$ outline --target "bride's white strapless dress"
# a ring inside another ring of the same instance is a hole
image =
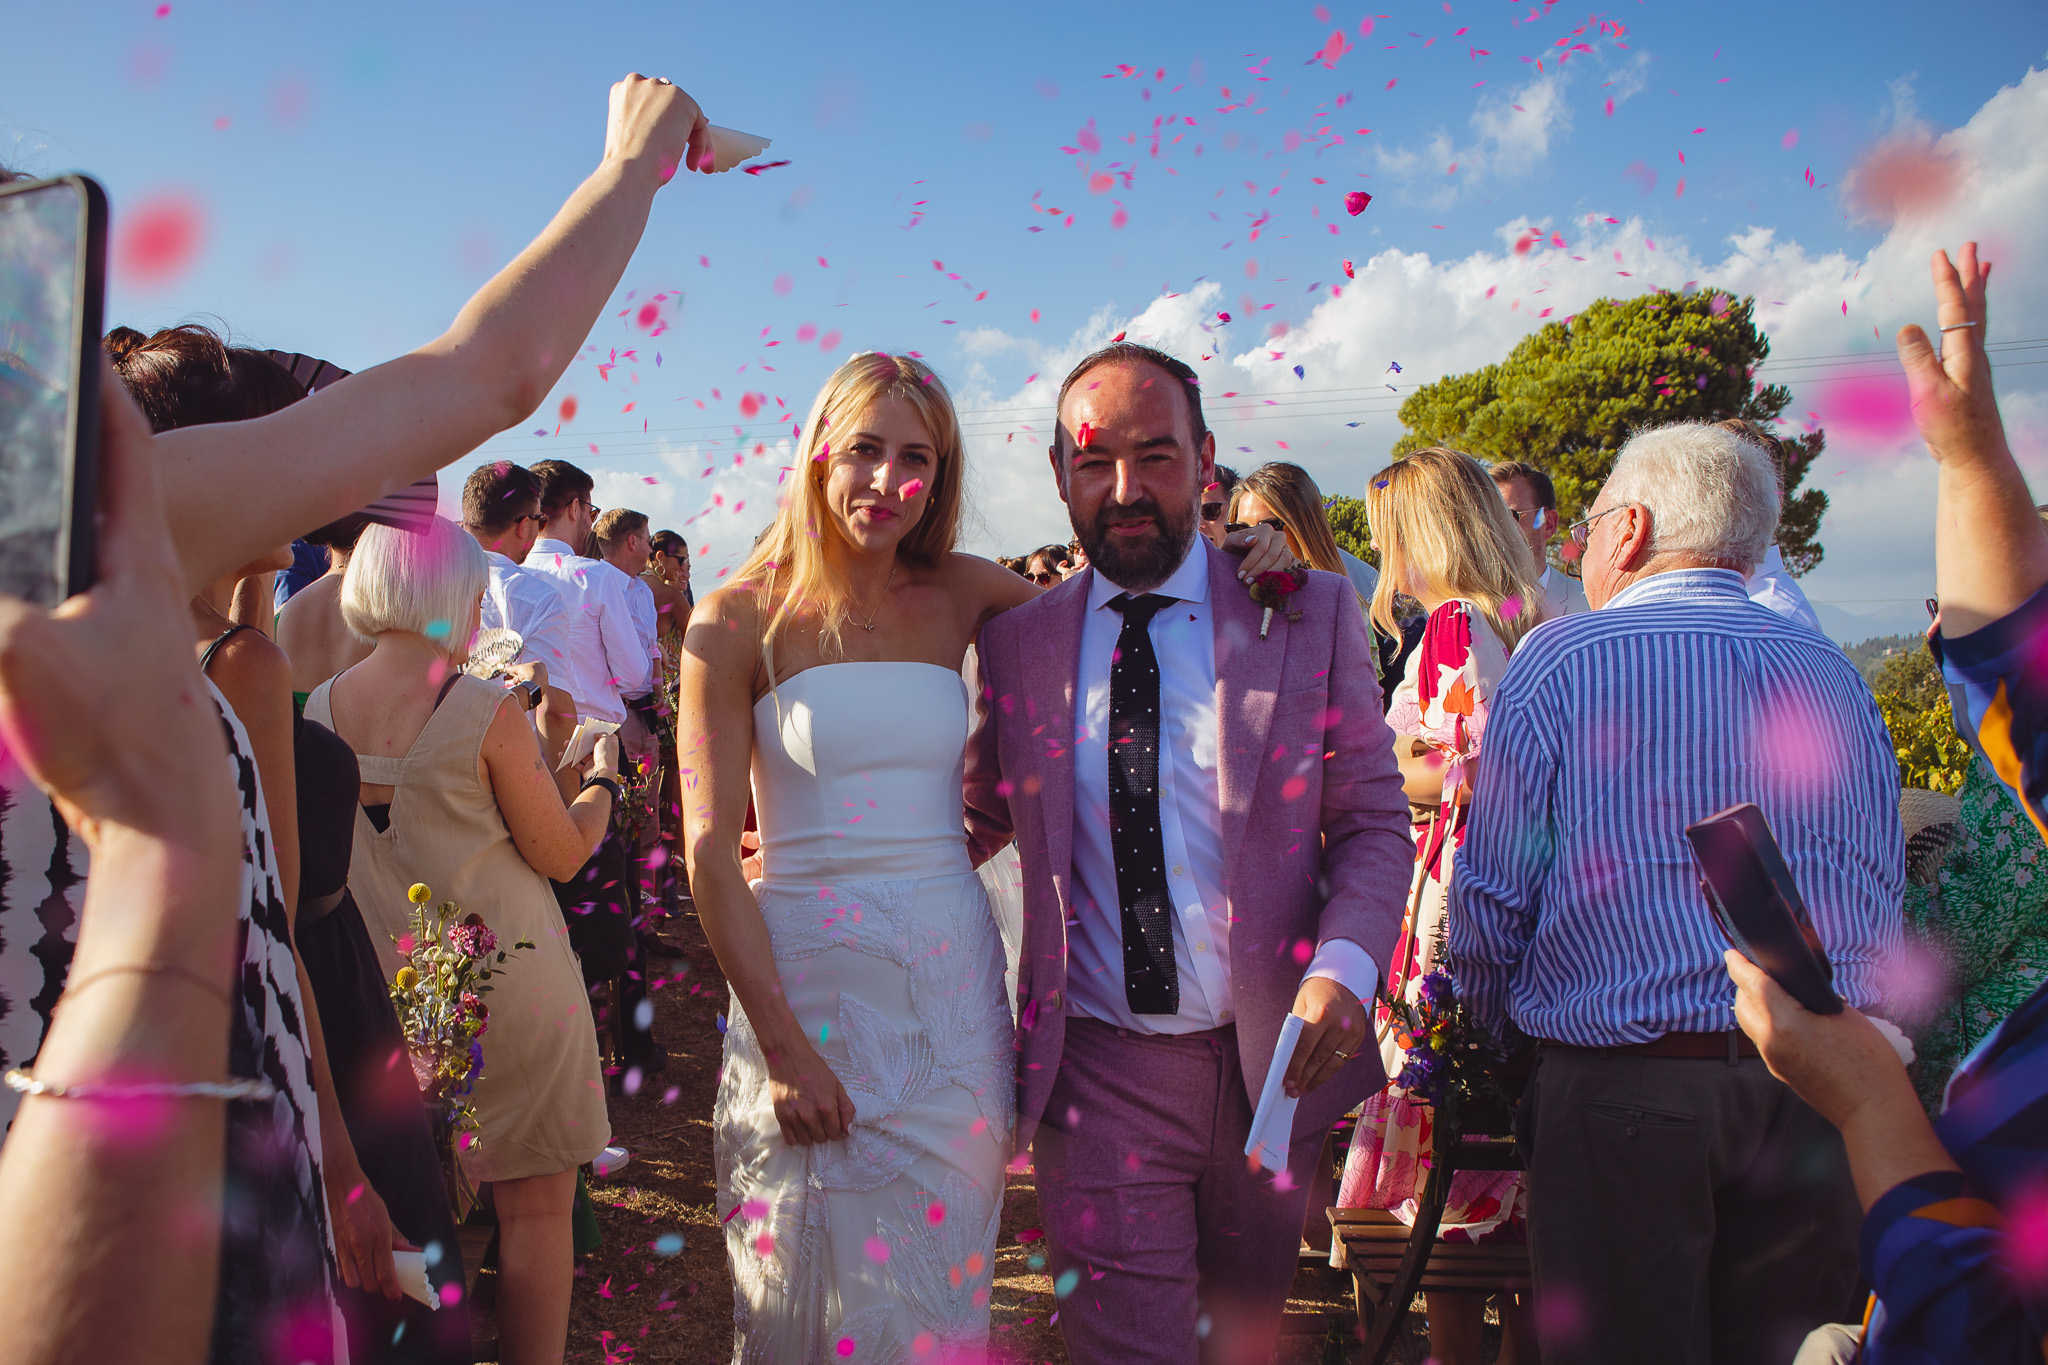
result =
[[[878,1365],[978,1358],[986,1344],[995,1244],[1014,1119],[1012,1023],[1004,995],[1004,952],[981,880],[970,867],[962,822],[962,781],[970,702],[961,676],[933,664],[838,663],[803,670],[754,707],[753,792],[765,870],[756,892],[789,1006],[849,1094],[857,1114],[848,1139],[821,1145],[787,1146],[774,1119],[762,1049],[736,998],[731,1005],[714,1123],[719,1202],[735,1282],[735,1362],[874,1362]]]

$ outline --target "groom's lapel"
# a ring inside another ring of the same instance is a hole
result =
[[[1224,866],[1226,878],[1230,878],[1243,848],[1252,799],[1264,760],[1276,697],[1281,684],[1288,637],[1284,617],[1278,612],[1268,640],[1257,638],[1261,609],[1250,599],[1247,587],[1235,577],[1240,558],[1209,548],[1211,613],[1216,665],[1216,696]]]
[[[1072,843],[1074,800],[1073,748],[1081,639],[1092,577],[1091,569],[1071,579],[1055,609],[1048,612],[1044,628],[1034,639],[1018,641],[1024,657],[1025,697],[1032,708],[1024,718],[1034,751],[1039,757],[1037,771],[1049,866],[1064,903],[1072,900]]]

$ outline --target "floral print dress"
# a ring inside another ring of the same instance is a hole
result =
[[[1444,765],[1443,796],[1436,810],[1416,813],[1417,869],[1409,914],[1388,975],[1388,990],[1414,1002],[1428,973],[1445,963],[1448,889],[1483,742],[1488,703],[1507,668],[1507,650],[1476,604],[1456,598],[1434,609],[1388,709],[1387,720],[1394,733],[1427,743]],[[1433,1107],[1392,1084],[1363,1104],[1337,1198],[1338,1206],[1386,1209],[1412,1224],[1428,1173],[1433,1141]],[[1446,1240],[1519,1239],[1526,1206],[1524,1182],[1520,1172],[1462,1171],[1455,1173],[1438,1234]],[[1398,1048],[1383,1041],[1383,1055]],[[1400,1072],[1397,1055],[1388,1074]]]
[[[1908,881],[1903,909],[1915,940],[1932,958],[1933,973],[1946,987],[1932,1019],[1912,1032],[1917,1058],[1910,1071],[1929,1114],[1939,1114],[1947,1084],[1956,1067],[1993,1029],[2048,980],[2048,848],[2007,787],[1976,759],[1961,791],[1957,836],[1943,860],[1933,887]]]

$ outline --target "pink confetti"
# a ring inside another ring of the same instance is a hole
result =
[[[913,478],[905,482],[900,489],[900,497],[906,501],[913,499],[923,492],[925,487],[924,482],[920,479]]]
[[[1362,191],[1351,191],[1345,195],[1345,206],[1348,214],[1355,217],[1362,213],[1372,201],[1373,197],[1370,193]]]
[[[858,1345],[850,1335],[839,1339],[835,1344],[835,1353],[843,1358],[849,1358],[854,1355]]]
[[[1789,149],[1796,146],[1801,137],[1798,129],[1788,129],[1781,139],[1781,148]]]
[[[203,216],[196,200],[181,194],[168,194],[144,200],[118,222],[114,246],[114,267],[133,285],[147,289],[169,283],[189,267],[198,252],[204,233]]]
[[[743,394],[739,404],[739,411],[744,418],[751,419],[757,415],[761,410],[765,400],[765,396],[759,393],[750,392]]]
[[[946,1207],[942,1201],[934,1199],[927,1205],[926,1216],[929,1223],[934,1226],[941,1225],[946,1219]]]
[[[887,1242],[879,1237],[868,1237],[864,1243],[864,1252],[868,1258],[878,1264],[887,1264],[891,1255],[891,1250]]]

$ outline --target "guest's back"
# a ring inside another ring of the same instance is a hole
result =
[[[1891,740],[1866,685],[1838,647],[1749,600],[1740,573],[1708,568],[1661,573],[1632,585],[1596,612],[1561,617],[1534,630],[1514,656],[1494,704],[1485,781],[1478,792],[1453,918],[1453,954],[1472,993],[1511,1006],[1518,1024],[1534,1035],[1589,1047],[1644,1042],[1666,1033],[1726,1030],[1732,990],[1720,965],[1723,942],[1706,908],[1684,834],[1684,826],[1738,802],[1756,802],[1770,822],[1836,969],[1836,986],[1853,1005],[1876,1003],[1878,960],[1899,940],[1903,858]],[[1497,935],[1527,945],[1508,975],[1493,966]]]
[[[331,571],[293,595],[278,615],[276,627],[277,642],[291,660],[292,689],[297,695],[305,696],[324,682],[369,655],[371,645],[354,637],[347,629],[340,612],[341,571]]]

